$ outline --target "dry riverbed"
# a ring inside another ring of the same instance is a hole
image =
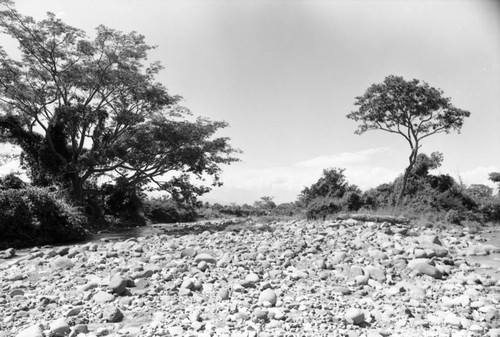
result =
[[[0,336],[33,337],[62,336],[303,336],[500,336],[500,284],[496,273],[484,273],[482,266],[468,257],[498,252],[497,248],[480,241],[480,237],[460,228],[446,230],[352,220],[353,219],[321,222],[299,221],[280,222],[267,225],[252,224],[231,226],[221,231],[203,231],[185,235],[161,234],[115,241],[104,240],[66,247],[33,248],[20,258],[15,256],[0,263]]]

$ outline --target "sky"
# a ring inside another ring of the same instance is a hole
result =
[[[343,168],[348,181],[364,190],[394,180],[408,165],[409,147],[404,137],[378,130],[356,135],[357,123],[345,117],[355,109],[354,102],[372,83],[381,83],[387,75],[403,76],[407,81],[416,78],[442,90],[455,106],[471,112],[460,133],[434,135],[423,140],[421,151],[428,154],[437,150],[444,154],[444,164],[433,173],[451,175],[467,184],[485,184],[494,187],[487,175],[500,169],[500,2],[491,0],[397,1],[261,1],[73,0],[16,0],[16,8],[22,13],[41,20],[48,11],[56,14],[68,24],[83,29],[91,36],[100,24],[126,32],[135,31],[145,35],[147,43],[158,46],[150,55],[150,61],[160,60],[165,68],[158,77],[171,93],[183,96],[183,104],[196,115],[228,122],[230,126],[217,134],[231,138],[231,145],[243,151],[239,162],[223,167],[223,185],[203,197],[204,201],[224,203],[252,203],[264,196],[272,196],[277,203],[296,201],[301,190],[318,180],[325,168]],[[15,45],[0,34],[1,44],[9,51],[15,51]],[[0,173],[16,169],[16,162],[0,166]],[[11,153],[17,149],[0,144],[0,151]]]

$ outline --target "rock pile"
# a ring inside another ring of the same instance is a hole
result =
[[[500,285],[497,280],[481,273],[464,257],[472,252],[495,251],[495,247],[481,245],[475,236],[455,230],[444,231],[431,228],[414,228],[410,225],[368,222],[349,219],[323,222],[294,221],[274,223],[269,230],[254,230],[204,232],[176,237],[165,234],[116,242],[97,242],[60,248],[46,247],[33,249],[21,259],[6,261],[0,264],[0,336],[33,337],[62,336],[284,336],[303,335],[360,336],[500,336]]]

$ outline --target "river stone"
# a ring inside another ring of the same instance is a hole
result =
[[[181,257],[195,257],[197,254],[197,250],[193,248],[189,247],[190,248],[186,248],[181,251]]]
[[[16,296],[24,296],[25,292],[23,290],[19,289],[15,289],[13,290],[9,293],[9,296],[12,298]]]
[[[192,295],[192,291],[190,289],[186,288],[179,288],[178,292],[179,296],[188,296]]]
[[[70,248],[68,247],[60,247],[56,249],[56,254],[61,255],[59,256],[64,256],[68,254]]]
[[[442,246],[442,244],[437,235],[421,235],[418,239],[419,243],[424,245],[427,244],[434,244]]]
[[[249,281],[253,283],[254,283],[254,284],[259,282],[260,278],[256,273],[248,273],[250,274],[246,275],[245,280]]]
[[[16,253],[16,250],[13,248],[9,248],[1,252],[0,253],[0,258],[4,259],[8,259],[14,257]]]
[[[260,293],[258,301],[259,303],[263,303],[267,302],[271,304],[271,306],[275,306],[277,301],[277,296],[274,290],[270,289],[267,289]]]
[[[208,265],[206,261],[202,261],[198,263],[197,268],[203,272],[204,272],[208,269]]]
[[[78,288],[78,290],[83,291],[88,291],[90,290],[98,287],[98,284],[96,282],[92,282],[92,281],[85,284],[83,285]]]
[[[334,256],[329,259],[330,263],[335,266],[336,265],[344,261],[344,260],[347,256],[347,253],[345,252],[337,252]]]
[[[23,274],[18,272],[13,272],[15,273],[11,273],[5,278],[9,281],[17,281],[25,279],[27,277]]]
[[[66,313],[65,316],[68,317],[76,316],[80,314],[81,310],[80,308],[71,308],[73,309],[69,309]]]
[[[355,308],[349,308],[345,313],[344,318],[348,323],[357,325],[362,324],[365,320],[365,316],[363,311],[359,309]]]
[[[430,276],[436,279],[440,279],[443,275],[441,271],[434,266],[431,265],[424,261],[419,261],[413,260],[409,262],[408,266],[414,273],[418,275],[422,275],[422,274]]]
[[[70,332],[70,328],[68,324],[64,318],[59,318],[51,323],[50,326],[50,335],[53,336],[65,336],[69,334]]]
[[[205,262],[214,264],[217,262],[215,258],[211,255],[207,253],[203,253],[196,255],[195,259],[194,259],[196,263],[198,263],[202,261],[206,261]]]
[[[106,292],[100,291],[101,292],[97,292],[93,297],[94,301],[98,303],[105,303],[112,302],[115,298],[113,295]]]
[[[154,274],[153,270],[147,269],[146,270],[138,271],[132,274],[131,273],[131,278],[134,279],[148,278],[152,276]]]
[[[40,324],[36,325],[33,325],[19,332],[16,336],[17,337],[43,337],[43,326]]]
[[[110,281],[108,287],[112,292],[117,294],[120,295],[124,293],[126,289],[127,281],[128,280],[123,279],[120,274],[116,274],[112,276]]]
[[[88,326],[85,324],[77,324],[73,326],[73,330],[78,334],[82,333],[83,334],[89,333],[88,332]]]
[[[113,306],[108,306],[103,309],[102,314],[103,319],[108,322],[115,323],[122,321],[123,317],[123,313],[117,307]]]
[[[63,256],[61,256],[56,258],[51,262],[51,266],[55,269],[70,269],[74,267],[74,263],[68,258]]]
[[[228,288],[221,288],[218,293],[218,298],[221,300],[225,300],[229,299],[229,292]]]
[[[181,289],[186,289],[193,290],[195,287],[193,280],[189,278],[185,278],[180,286]]]
[[[413,252],[414,257],[417,259],[423,258],[427,258],[427,255],[425,250],[420,248],[415,248]]]
[[[256,308],[253,313],[256,319],[261,320],[266,320],[268,316],[268,312],[269,311],[258,308]]]
[[[255,283],[249,280],[245,279],[238,281],[238,284],[244,288],[251,288],[255,287]]]
[[[368,265],[370,266],[365,267],[365,272],[373,279],[377,281],[382,283],[386,281],[386,277],[385,273],[383,269],[379,267],[372,266]]]

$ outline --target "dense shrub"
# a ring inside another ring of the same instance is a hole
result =
[[[345,169],[333,168],[331,169],[325,169],[322,176],[318,181],[310,186],[303,189],[299,197],[300,201],[307,205],[315,199],[318,198],[342,198],[346,192],[352,192],[361,193],[358,187],[348,183],[344,174]]]
[[[143,209],[145,215],[148,220],[154,223],[165,223],[188,222],[195,221],[197,218],[197,213],[193,206],[176,203],[174,200],[167,198],[153,198],[144,201]]]
[[[481,213],[485,222],[500,222],[500,200],[497,198],[493,199],[492,197],[492,199],[485,203],[481,205],[479,210]]]
[[[26,183],[22,180],[16,175],[12,173],[11,173],[1,177],[0,178],[0,190],[17,189],[21,189],[26,187]]]
[[[115,184],[105,184],[103,188],[105,196],[104,207],[104,211],[109,217],[107,218],[119,226],[132,226],[143,225],[147,222],[141,211],[143,207],[143,202],[144,196],[141,194],[136,186],[128,184],[126,180],[121,178],[116,179]]]
[[[339,212],[342,208],[341,204],[341,200],[337,198],[331,198],[319,197],[310,201],[306,209],[306,215],[307,219],[321,219],[325,220],[327,216]]]
[[[464,216],[463,212],[460,211],[455,209],[452,209],[447,212],[444,220],[448,223],[453,224],[461,224],[461,222],[465,220],[465,216]]]
[[[395,202],[395,198],[393,184],[384,183],[374,188],[365,191],[362,195],[362,201],[363,207],[373,210],[393,206]]]
[[[12,189],[0,191],[0,214],[2,214],[2,221],[0,221],[0,231],[2,235],[0,246],[4,248],[12,246],[19,247],[47,244],[71,242],[82,239],[88,234],[85,228],[86,219],[80,210],[70,204],[58,193],[46,188],[27,187],[23,189]]]
[[[362,206],[363,204],[362,199],[360,193],[351,191],[348,192],[343,195],[342,199],[341,204],[343,210],[350,211],[355,211],[359,210]]]

